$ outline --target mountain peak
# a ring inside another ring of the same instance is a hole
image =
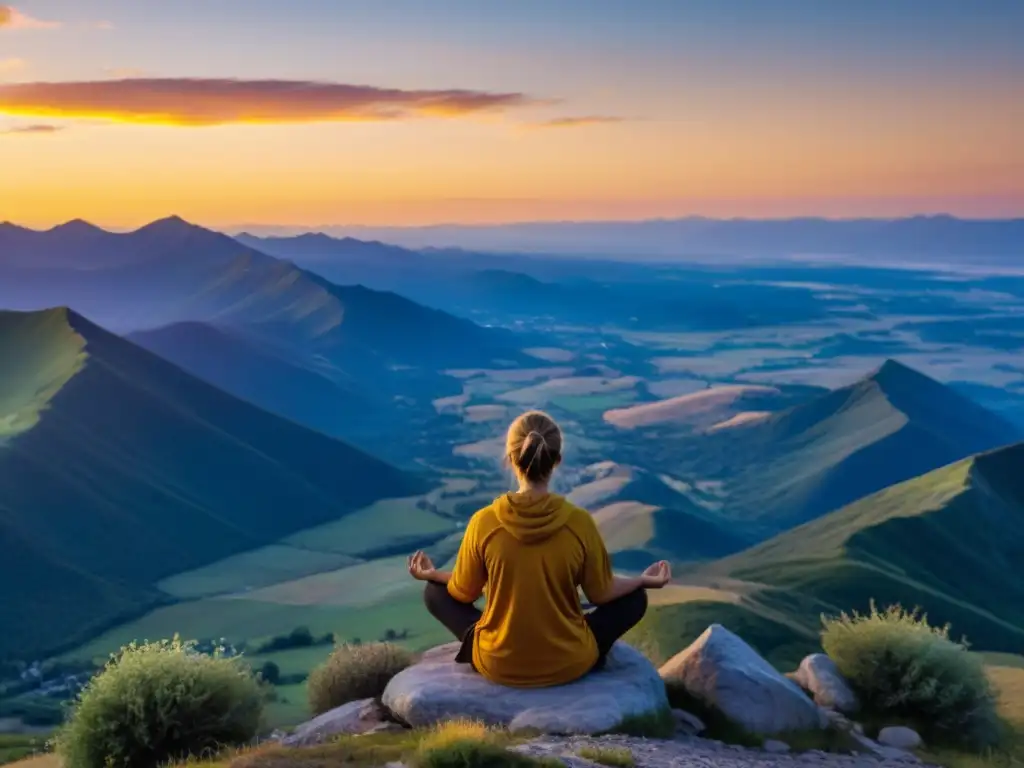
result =
[[[942,386],[940,383],[923,373],[890,357],[867,379],[874,382],[884,389],[894,386]]]
[[[136,232],[154,232],[162,234],[166,234],[178,232],[191,232],[202,228],[187,221],[176,215],[170,216],[156,220],[139,228]]]
[[[80,218],[76,218],[54,227],[49,230],[49,233],[54,234],[61,233],[61,234],[77,236],[81,235],[106,234],[104,230]]]

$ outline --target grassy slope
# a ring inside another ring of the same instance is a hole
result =
[[[84,343],[84,356],[62,353],[72,371],[61,388],[51,389],[39,422],[0,448],[0,553],[0,581],[22,585],[16,590],[5,590],[1,601],[5,630],[0,636],[0,654],[26,654],[71,643],[162,599],[153,585],[158,579],[275,541],[295,531],[333,520],[387,495],[410,495],[424,489],[419,481],[348,446],[258,410],[203,383],[158,358],[62,309],[29,316],[0,314],[2,355],[21,383],[45,367],[35,344],[21,343],[23,324],[48,328],[62,348]]]
[[[723,514],[759,526],[763,534],[771,535],[834,510],[874,492],[977,453],[1020,440],[1018,429],[944,386],[892,360],[873,375],[853,385],[832,392],[745,429],[720,433],[694,443],[682,462],[704,475],[727,479],[730,495]]]
[[[965,635],[978,649],[1017,652],[1024,641],[1024,581],[1016,564],[1024,561],[1024,482],[1019,471],[1024,464],[1024,443],[979,455],[890,488],[709,567],[708,573],[766,585],[759,598],[767,605],[778,605],[785,616],[800,616],[803,627],[815,613],[867,608],[871,598],[883,605],[897,602],[924,609],[933,623],[951,623],[954,635]]]

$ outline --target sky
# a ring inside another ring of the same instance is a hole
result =
[[[542,220],[637,219],[697,215],[729,217],[892,216],[942,212],[969,217],[1024,216],[1024,2],[1015,0],[516,0],[17,0],[0,6],[0,219],[42,228],[78,217],[111,227],[131,227],[172,213],[209,226],[479,223]]]

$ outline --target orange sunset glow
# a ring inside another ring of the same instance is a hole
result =
[[[684,216],[898,215],[942,211],[968,216],[1008,216],[1024,210],[1024,68],[1005,21],[911,16],[882,7],[828,12],[783,2],[774,16],[729,17],[704,6],[685,12],[671,3],[639,3],[633,16],[609,4],[569,4],[557,15],[534,3],[491,12],[454,4],[395,17],[362,5],[312,3],[281,24],[269,3],[255,2],[243,19],[208,3],[183,2],[183,15],[153,4],[41,2],[0,7],[0,218],[42,228],[78,216],[120,228],[174,212],[216,227],[252,222],[292,225],[331,223],[401,224]],[[874,43],[853,33],[866,25],[880,31]]]

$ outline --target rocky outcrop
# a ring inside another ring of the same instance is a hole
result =
[[[386,714],[379,704],[373,699],[365,699],[348,703],[327,712],[301,725],[291,734],[281,739],[282,745],[297,747],[315,745],[328,740],[334,736],[342,734],[361,734],[387,727]]]
[[[856,696],[832,659],[821,653],[808,655],[801,663],[797,671],[790,676],[798,685],[810,694],[818,705],[847,714],[851,714],[857,711],[859,705]]]
[[[740,638],[719,624],[713,624],[692,644],[661,667],[660,674],[667,683],[682,686],[688,693],[752,734],[768,734],[827,727],[828,720],[823,711],[793,682],[781,674]]]
[[[413,727],[421,727],[456,718],[470,718],[515,731],[532,730],[555,734],[595,734],[613,730],[629,717],[654,713],[668,708],[664,684],[657,671],[640,652],[621,642],[612,649],[604,668],[565,686],[536,689],[508,688],[489,682],[466,665],[453,662],[459,646],[456,642],[428,651],[418,663],[402,671],[391,680],[383,695],[383,704],[397,719]]]

